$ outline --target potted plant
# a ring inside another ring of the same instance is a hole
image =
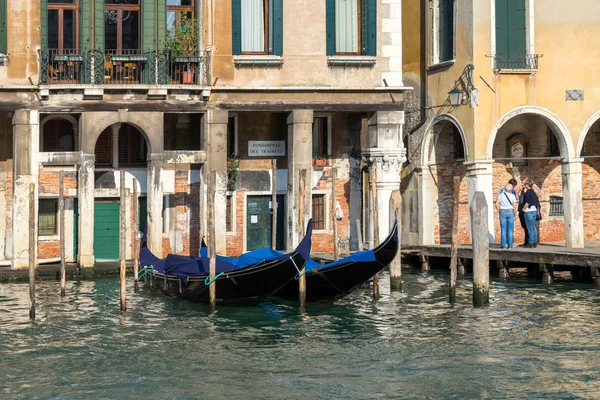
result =
[[[325,167],[327,164],[327,157],[326,155],[322,155],[320,156],[314,156],[312,162],[313,166],[320,167]]]
[[[166,40],[166,46],[170,51],[173,57],[173,63],[183,65],[177,70],[181,75],[181,83],[186,84],[190,84],[194,83],[195,66],[200,60],[197,54],[197,23],[195,19],[190,18],[184,13],[178,25],[168,36]]]

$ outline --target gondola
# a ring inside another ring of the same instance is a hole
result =
[[[146,246],[140,249],[140,264],[151,271],[145,275],[146,282],[151,284],[155,288],[167,295],[195,302],[209,302],[209,288],[211,284],[216,285],[216,300],[225,303],[245,303],[259,301],[271,295],[296,276],[309,258],[311,246],[312,220],[309,220],[306,230],[306,235],[294,251],[284,254],[266,248],[246,253],[239,258],[217,257],[216,268],[216,277],[212,283],[209,277],[209,260],[206,256],[206,252],[201,252],[201,257],[184,256],[169,254],[165,259],[160,259],[153,255]]]
[[[382,243],[372,250],[358,252],[339,260],[323,265],[309,259],[305,266],[306,288],[306,301],[333,301],[346,295],[362,284],[366,282],[392,262],[397,253],[399,245],[397,218],[388,236]],[[299,296],[298,280],[289,280],[274,296],[289,300],[297,300]]]

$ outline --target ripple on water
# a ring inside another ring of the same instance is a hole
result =
[[[598,291],[576,284],[558,284],[550,287],[523,280],[492,282],[489,307],[472,309],[470,280],[459,280],[456,304],[450,305],[447,300],[447,274],[410,271],[403,276],[403,291],[390,293],[385,274],[381,279],[381,300],[373,303],[368,286],[333,304],[308,304],[303,314],[294,303],[274,299],[255,307],[221,307],[212,315],[206,306],[167,298],[145,287],[137,294],[128,286],[128,312],[119,313],[119,287],[116,278],[68,283],[66,298],[60,298],[57,282],[40,282],[37,286],[37,321],[28,320],[28,288],[26,284],[0,284],[0,369],[4,372],[0,384],[0,398],[123,398],[134,399],[161,398],[434,398],[597,397],[600,390]]]

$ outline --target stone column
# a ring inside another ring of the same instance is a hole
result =
[[[403,145],[402,136],[404,121],[404,111],[378,111],[368,120],[368,147],[362,149],[363,161],[368,164],[370,168],[376,168],[378,217],[379,223],[379,238],[381,242],[389,235],[390,227],[388,223],[390,216],[389,204],[392,191],[399,190],[401,181],[400,174],[402,165],[406,160],[406,150]]]
[[[208,168],[205,168],[205,180],[211,168],[216,170],[217,180],[215,184],[216,195],[214,204],[215,210],[215,214],[214,229],[216,250],[217,254],[226,254],[226,204],[227,200],[226,196],[227,184],[227,145],[228,111],[224,110],[211,110],[207,112],[206,119],[207,160]],[[206,212],[201,215],[208,215]],[[206,206],[202,208],[206,211]],[[206,195],[212,195],[210,192]]]
[[[583,210],[582,199],[582,158],[566,160],[562,162],[563,209],[564,211],[564,229],[566,246],[576,248],[584,248]]]
[[[158,157],[151,155],[151,159],[148,163],[147,190],[146,189],[147,199],[147,246],[152,253],[162,259],[162,245],[163,223],[162,217],[163,201],[163,193],[161,181],[162,161],[158,155]]]
[[[36,203],[37,201],[37,189],[38,167],[36,160],[39,147],[39,115],[37,110],[17,110],[13,117],[13,204],[12,208],[13,230],[13,268],[24,268],[28,267],[30,256],[35,256],[29,254],[29,185],[32,183],[36,185]],[[37,219],[36,217],[35,235],[37,238]]]
[[[289,114],[287,119],[288,129],[287,152],[288,168],[288,185],[287,206],[288,214],[287,229],[288,233],[287,240],[287,248],[289,252],[294,249],[302,238],[305,227],[304,224],[307,216],[312,215],[312,136],[313,110],[294,110]],[[300,170],[306,170],[306,174],[304,192],[304,201],[302,205],[302,192],[300,188]]]
[[[431,245],[435,244],[434,228],[435,228],[434,214],[435,210],[435,203],[437,196],[437,191],[431,169],[427,166],[422,166],[417,169],[418,183],[419,187],[418,196],[418,217],[419,243],[422,245]]]
[[[490,243],[494,243],[494,218],[493,207],[494,201],[492,181],[493,177],[493,160],[481,160],[479,161],[465,162],[468,190],[468,201],[470,206],[476,191],[480,191],[484,193],[488,206],[488,238]],[[471,242],[473,237],[472,232],[471,233]]]
[[[110,127],[111,131],[112,139],[112,166],[115,170],[119,167],[118,162],[119,164],[119,132],[121,125],[122,124],[115,124]]]
[[[79,167],[78,178],[78,206],[79,210],[78,229],[78,263],[81,268],[93,267],[94,263],[94,192],[95,154],[84,154],[84,159],[82,163]]]

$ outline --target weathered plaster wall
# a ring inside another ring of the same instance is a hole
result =
[[[8,52],[10,55],[9,61],[0,66],[0,86],[5,85],[19,85],[30,86],[29,77],[36,85],[38,81],[38,51],[40,44],[40,6],[39,1],[26,0],[24,1],[7,1],[7,26]]]

